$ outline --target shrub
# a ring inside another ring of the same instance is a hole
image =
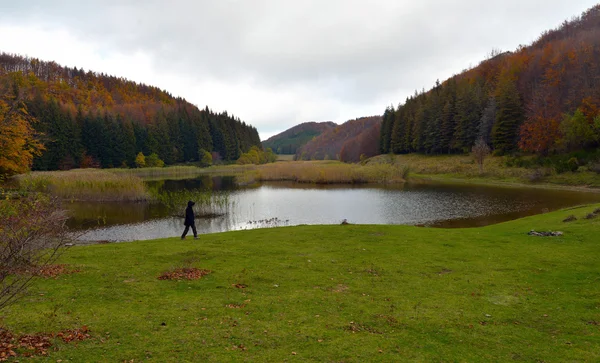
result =
[[[55,261],[63,247],[71,240],[65,224],[68,218],[66,212],[60,208],[59,200],[41,194],[31,193],[25,196],[0,200],[0,310],[10,304],[24,292],[31,282],[33,275],[24,273],[33,269],[42,269]]]
[[[212,154],[209,152],[203,149],[200,149],[199,152],[200,161],[200,165],[204,167],[207,167],[212,165]]]
[[[588,170],[589,170],[598,174],[600,174],[600,162],[596,162],[589,165]]]
[[[542,181],[544,177],[545,177],[551,174],[550,173],[549,169],[545,168],[537,168],[530,174],[528,178],[530,182],[538,182]]]
[[[164,167],[165,164],[163,160],[160,159],[156,153],[153,153],[147,157],[146,158],[146,167]]]
[[[563,159],[559,159],[553,163],[554,168],[558,174],[569,172],[576,172],[579,166],[578,162],[576,158],[573,157],[567,160]]]
[[[141,168],[145,167],[146,165],[146,159],[143,153],[141,152],[139,152],[136,157],[135,159],[135,163],[136,167]]]

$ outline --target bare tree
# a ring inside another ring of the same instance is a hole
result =
[[[32,281],[35,270],[51,264],[57,259],[63,249],[72,239],[65,224],[68,217],[65,211],[61,209],[58,200],[44,195],[30,194],[26,196],[15,196],[5,195],[0,202],[0,310],[15,301],[16,298],[23,294]]]
[[[485,158],[489,155],[491,151],[490,148],[485,141],[481,138],[480,137],[475,144],[472,149],[472,154],[476,161],[479,167],[480,173],[483,173],[483,166]]]

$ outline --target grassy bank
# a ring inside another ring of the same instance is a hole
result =
[[[38,279],[29,296],[2,313],[1,325],[17,334],[58,331],[87,325],[92,338],[70,345],[57,339],[49,357],[19,361],[172,361],[336,361],[353,362],[376,361],[461,361],[478,362],[501,361],[552,362],[600,360],[600,271],[598,235],[600,231],[600,217],[585,219],[598,205],[555,212],[482,228],[446,230],[403,226],[300,226],[205,235],[198,241],[172,239],[71,248],[60,261],[81,271],[53,279]],[[198,280],[181,282],[157,279],[164,272],[179,267],[195,267],[212,272]],[[562,237],[537,237],[526,235],[529,230],[565,232]],[[568,215],[576,215],[577,221],[563,222]]]
[[[514,183],[530,185],[563,186],[570,186],[596,188],[600,188],[600,174],[582,168],[576,172],[557,173],[549,168],[528,168],[506,165],[510,163],[506,157],[489,157],[485,159],[484,172],[480,173],[479,167],[470,155],[442,155],[430,156],[415,154],[407,155],[382,155],[369,159],[368,165],[393,165],[407,167],[410,171],[410,175],[414,177],[427,177],[437,179],[459,179],[482,183],[488,182],[501,183]]]

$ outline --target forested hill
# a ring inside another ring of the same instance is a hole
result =
[[[297,150],[295,157],[298,160],[313,160],[336,159],[348,162],[354,162],[358,161],[362,158],[374,156],[379,153],[379,145],[378,143],[382,119],[381,116],[370,116],[347,121],[343,124],[327,130]]]
[[[556,29],[545,32],[529,46],[522,46],[513,52],[492,52],[489,58],[476,67],[435,85],[430,91],[416,94],[397,107],[390,107],[385,110],[380,139],[380,151],[399,153],[417,152],[428,153],[459,153],[469,151],[477,138],[482,138],[499,154],[523,151],[543,155],[551,153],[566,153],[599,147],[600,136],[600,5],[596,5],[578,17],[564,23]]]
[[[264,148],[270,148],[275,152],[279,154],[295,154],[298,148],[304,145],[312,139],[325,131],[337,126],[334,122],[328,121],[330,122],[306,122],[295,126],[262,142]]]
[[[201,110],[184,99],[174,97],[167,92],[154,87],[120,78],[81,69],[64,67],[54,62],[48,62],[16,55],[0,53],[0,98],[23,101],[27,109],[27,114],[38,120],[33,124],[36,131],[40,133],[45,149],[42,154],[34,158],[33,169],[48,170],[95,166],[110,167],[133,166],[137,153],[142,152],[147,156],[154,153],[167,164],[195,161],[199,160],[199,152],[212,152],[214,159],[234,160],[253,145],[260,146],[260,139],[256,129],[227,113],[216,113],[206,108]]]

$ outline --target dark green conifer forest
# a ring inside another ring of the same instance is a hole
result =
[[[147,156],[155,153],[166,165],[199,161],[206,151],[212,153],[214,162],[236,160],[253,146],[261,147],[259,136],[256,129],[226,112],[216,113],[207,108],[200,109],[181,98],[175,98],[165,91],[124,79],[75,68],[63,67],[53,62],[46,62],[31,58],[2,53],[0,57],[0,77],[7,86],[3,91],[16,95],[10,99],[19,99],[25,105],[28,115],[36,120],[32,125],[45,149],[33,159],[32,170],[63,170],[82,167],[134,167],[136,155],[140,152]]]
[[[600,5],[596,5],[579,16],[565,22],[555,29],[545,32],[529,46],[521,46],[514,52],[492,51],[487,58],[476,67],[464,71],[441,83],[437,81],[430,91],[417,92],[396,107],[390,105],[384,112],[380,136],[380,152],[400,154],[414,152],[430,154],[468,153],[477,140],[481,139],[493,148],[495,154],[500,155],[523,152],[540,156],[596,150],[600,144],[600,68],[597,63],[600,58]]]

